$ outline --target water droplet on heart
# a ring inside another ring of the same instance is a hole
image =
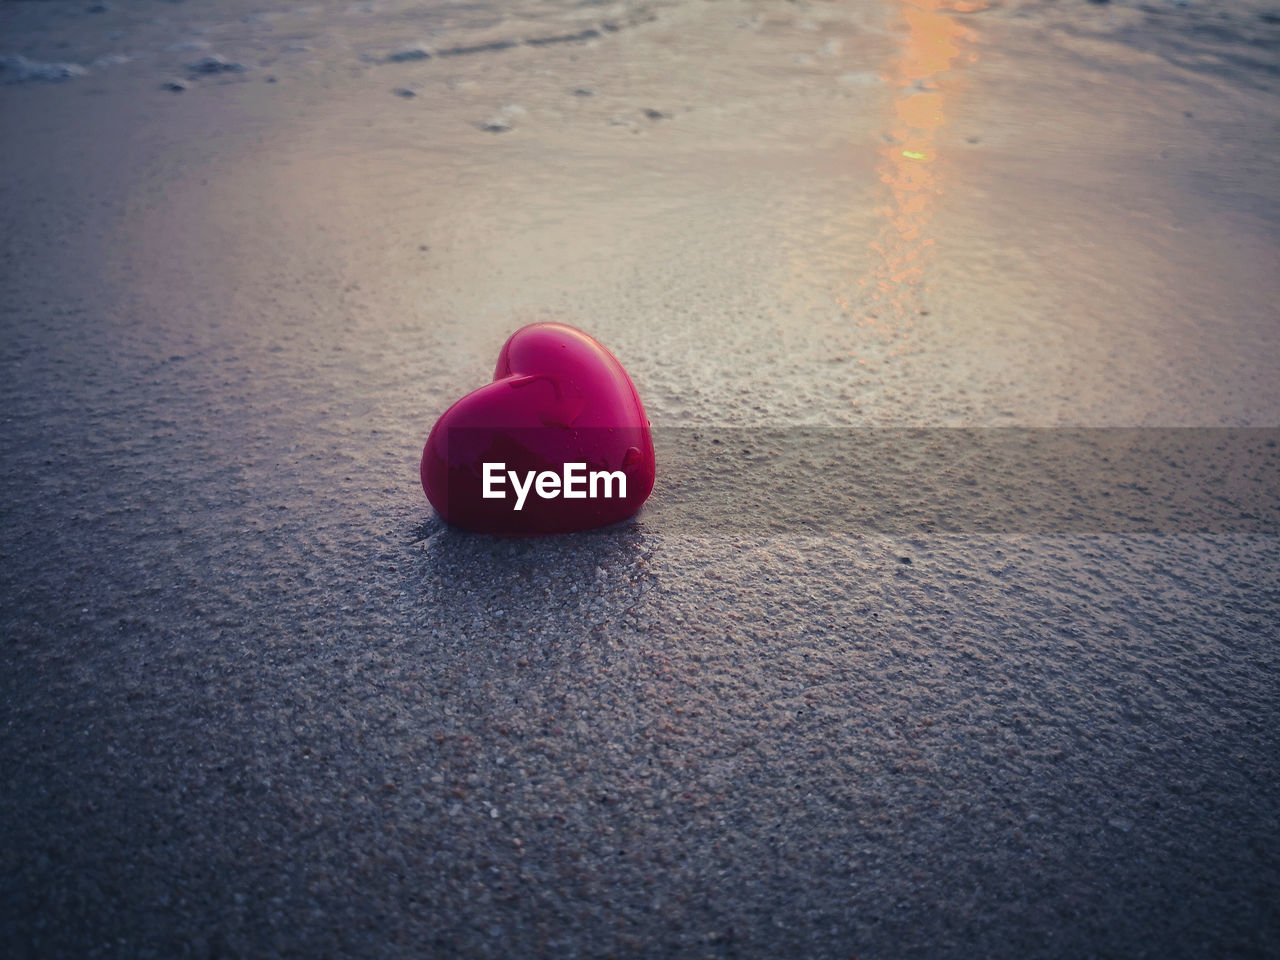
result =
[[[638,464],[643,460],[643,456],[640,450],[635,447],[629,447],[623,459],[622,466],[627,467],[634,466]]]

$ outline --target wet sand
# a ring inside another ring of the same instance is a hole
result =
[[[262,7],[48,2],[0,7],[0,355],[3,668],[0,672],[0,951],[15,956],[925,957],[1274,956],[1280,951],[1277,432],[1280,423],[1274,14],[1259,5],[752,3],[418,8],[406,3]],[[417,486],[417,459],[434,418],[485,379],[507,334],[539,318],[580,325],[611,348],[631,372],[657,431],[660,476],[649,506],[632,523],[587,535],[508,542],[442,527]],[[1110,455],[1119,430],[1136,431],[1147,467],[1098,469],[1083,502],[1044,481]],[[935,441],[964,483],[943,483]],[[889,430],[926,440],[904,455]]]

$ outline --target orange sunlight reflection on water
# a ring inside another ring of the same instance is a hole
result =
[[[906,29],[903,44],[886,70],[890,84],[897,92],[889,132],[877,166],[879,180],[889,188],[877,213],[882,225],[870,245],[870,258],[875,265],[872,275],[859,282],[869,295],[870,307],[860,325],[869,327],[887,342],[908,338],[918,310],[918,289],[923,285],[926,254],[934,242],[931,227],[935,205],[943,190],[939,159],[939,137],[947,122],[947,109],[962,85],[954,66],[975,61],[978,55],[965,47],[977,38],[974,31],[951,16],[953,12],[967,13],[984,8],[986,4],[961,0],[898,0],[898,14]]]

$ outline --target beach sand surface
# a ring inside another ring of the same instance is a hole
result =
[[[1199,957],[1280,955],[1279,354],[1276,8],[1263,4],[913,0],[605,3],[43,2],[0,3],[0,657],[0,949],[6,956],[927,957]],[[451,402],[485,382],[506,336],[539,319],[573,323],[609,346],[632,374],[656,431],[659,482],[637,519],[591,534],[517,541],[467,535],[435,518],[416,475],[426,432]]]

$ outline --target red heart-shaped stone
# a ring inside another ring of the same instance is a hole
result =
[[[560,323],[536,323],[516,331],[500,350],[493,381],[457,401],[436,422],[425,445],[420,470],[422,485],[433,507],[447,522],[472,531],[503,535],[551,534],[578,531],[616,523],[634,514],[649,496],[655,479],[655,457],[649,424],[635,386],[618,360],[599,342],[576,328]],[[557,484],[539,477],[549,471],[561,477]]]

